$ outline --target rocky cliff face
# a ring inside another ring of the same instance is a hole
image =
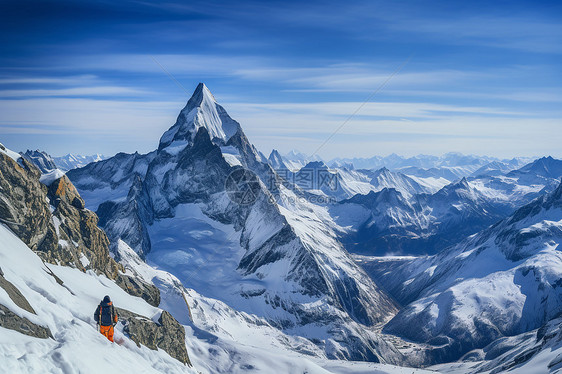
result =
[[[34,165],[24,158],[19,158],[18,162],[0,152],[0,186],[2,193],[0,197],[0,220],[11,228],[14,233],[46,262],[75,267],[83,271],[90,269],[104,274],[130,293],[144,298],[156,307],[159,303],[159,293],[157,287],[124,275],[122,267],[109,256],[109,241],[103,231],[97,226],[98,220],[96,214],[84,208],[84,202],[68,178],[64,176],[45,186],[40,182],[41,172]]]

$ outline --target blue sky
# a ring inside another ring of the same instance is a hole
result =
[[[44,1],[4,1],[0,19],[0,142],[15,150],[42,149],[54,155],[148,151],[156,149],[160,135],[172,124],[198,82],[205,82],[217,99],[242,126],[252,142],[266,154],[274,147],[285,153],[293,148],[310,154],[316,151],[325,158],[395,154],[441,154],[451,151],[504,157],[550,155],[562,158],[562,4],[558,2],[478,1],[356,1],[350,2],[228,1]],[[370,97],[370,101],[326,144],[318,149],[337,128]],[[180,82],[186,93],[162,70],[161,65]],[[399,67],[400,71],[376,94],[372,95]]]

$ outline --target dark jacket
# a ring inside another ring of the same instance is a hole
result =
[[[110,326],[118,322],[118,315],[111,301],[107,302],[101,302],[98,306],[94,314],[94,319],[96,323],[102,326]]]

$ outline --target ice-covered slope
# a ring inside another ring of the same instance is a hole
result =
[[[562,277],[562,255],[558,247],[562,240],[562,183],[556,190],[519,209],[511,216],[457,245],[429,258],[413,260],[393,269],[391,273],[383,272],[376,275],[390,291],[408,305],[397,314],[385,327],[386,331],[420,342],[432,343],[436,347],[431,353],[433,359],[440,361],[454,360],[471,349],[482,347],[502,336],[514,335],[537,328],[560,313],[562,306],[562,296],[560,284]]]
[[[67,173],[86,198],[93,196],[100,221],[115,246],[120,238],[147,259],[175,274],[187,286],[192,285],[241,310],[266,319],[273,325],[290,334],[303,336],[315,342],[329,357],[390,362],[399,362],[404,358],[390,345],[371,330],[371,325],[389,319],[395,312],[395,305],[362,271],[345,251],[331,228],[323,223],[314,207],[300,204],[301,190],[293,192],[278,184],[278,177],[268,163],[248,140],[239,125],[230,119],[203,85],[199,85],[174,126],[162,136],[158,150],[147,155],[122,155]],[[239,201],[232,195],[232,177],[246,176],[252,197],[251,201]],[[244,168],[252,174],[244,174]]]

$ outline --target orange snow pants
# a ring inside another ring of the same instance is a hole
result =
[[[100,333],[105,336],[112,342],[114,342],[114,328],[111,324],[111,326],[101,326],[100,324]]]

